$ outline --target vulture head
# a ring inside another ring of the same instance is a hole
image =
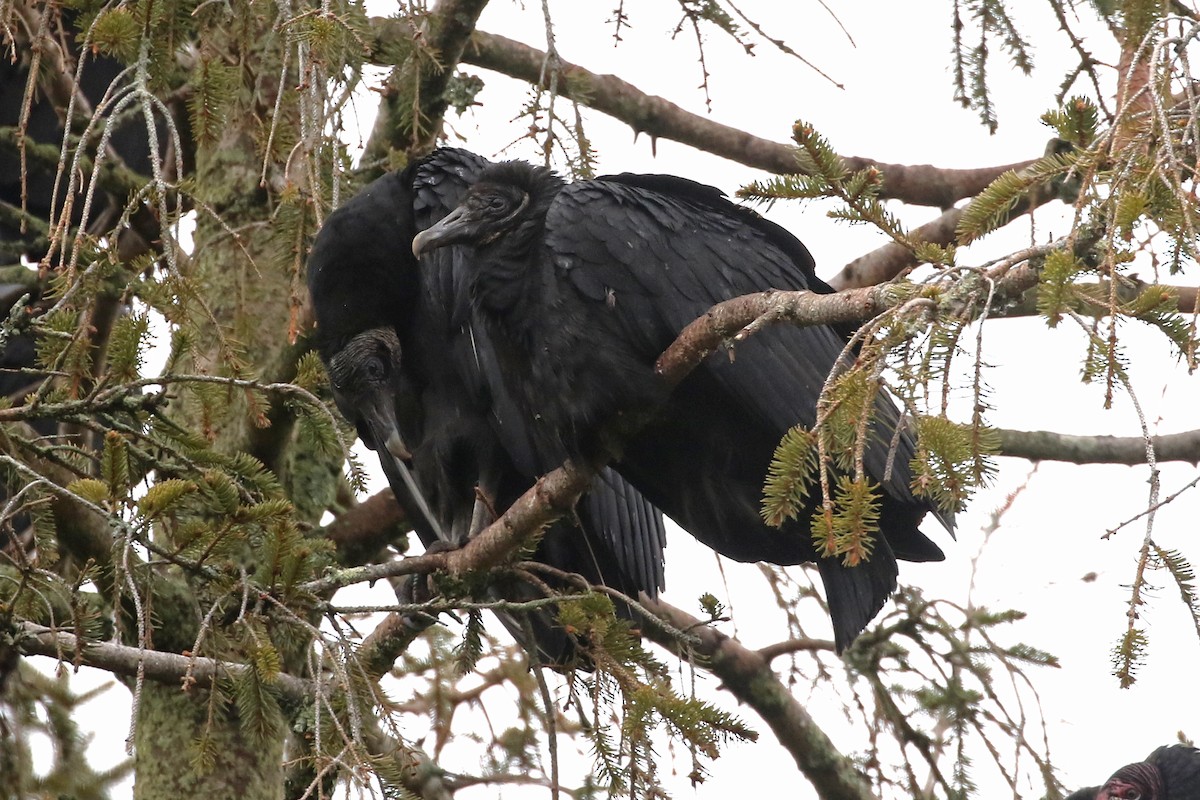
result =
[[[367,329],[351,339],[329,359],[328,370],[335,400],[344,416],[356,424],[359,436],[368,447],[379,452],[385,450],[397,458],[407,461],[412,457],[403,440],[398,422],[397,407],[401,348],[394,329],[386,327]]]
[[[1096,800],[1165,800],[1164,796],[1162,775],[1158,766],[1148,762],[1138,762],[1121,768],[1111,776],[1096,794]]]
[[[563,184],[561,179],[549,169],[520,161],[511,161],[494,165],[483,171],[454,210],[434,225],[416,235],[412,242],[412,252],[418,257],[434,249],[455,244],[486,245],[544,217],[545,209]]]
[[[1102,786],[1082,789],[1069,796],[1066,800],[1200,800],[1200,749],[1180,744],[1158,747],[1143,761],[1127,765],[1115,771]]]
[[[411,513],[420,515],[421,522],[433,538],[444,539],[439,522],[424,497],[407,464],[413,458],[401,432],[400,419],[418,419],[418,403],[401,370],[401,347],[394,328],[385,326],[368,329],[353,337],[329,357],[327,367],[335,401],[342,414],[356,425],[359,438],[371,449],[379,454],[381,465],[394,491],[402,484],[413,504]]]

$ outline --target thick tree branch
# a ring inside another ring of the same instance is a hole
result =
[[[1198,291],[1196,287],[1159,284],[1149,284],[1133,278],[1122,277],[1116,289],[1115,295],[1120,303],[1131,302],[1145,289],[1153,285],[1174,294],[1177,299],[1177,310],[1184,315],[1196,313]],[[1034,316],[1040,313],[1037,308],[1037,298],[1035,293],[1026,293],[1018,301],[993,310],[988,318],[1013,318]],[[1109,304],[1093,301],[1079,292],[1078,297],[1081,305],[1078,310],[1081,314],[1100,317],[1109,315]],[[1110,295],[1111,282],[1107,279],[1084,285],[1096,297],[1106,297]]]
[[[436,55],[441,68],[424,70],[421,76],[418,99],[420,115],[425,121],[423,134],[410,150],[411,153],[422,153],[432,148],[447,105],[444,94],[474,30],[478,19],[488,0],[440,0],[430,18],[425,42]]]
[[[339,562],[345,565],[356,565],[369,562],[394,541],[398,532],[406,532],[410,527],[403,512],[390,489],[384,489],[364,501],[341,513],[317,533],[335,544]]]
[[[794,146],[763,139],[687,111],[661,97],[646,95],[633,85],[613,75],[599,75],[577,65],[563,62],[558,71],[557,92],[562,96],[627,123],[637,133],[676,141],[754,168],[780,174],[801,172]],[[884,173],[883,197],[914,204],[948,208],[960,199],[975,195],[1006,170],[1022,168],[1031,162],[978,169],[946,169],[925,165],[914,166],[884,163],[862,157],[843,157],[847,168],[853,171],[873,167]],[[546,53],[499,35],[475,31],[461,57],[464,63],[492,70],[535,85],[549,80],[544,69]],[[404,21],[372,18],[372,30],[376,32],[373,55],[380,60],[387,51],[386,43],[408,35]]]
[[[408,61],[394,69],[362,161],[369,163],[381,160],[391,150],[404,152],[411,158],[433,149],[447,105],[444,94],[487,0],[441,0],[425,18],[372,19],[372,30],[382,23],[388,27],[390,38],[383,42],[376,35],[374,51],[377,64],[390,65],[383,53],[406,52]],[[414,39],[419,51],[413,56],[411,47],[389,47],[393,43],[412,43]],[[420,32],[414,35],[414,24],[422,25]]]
[[[760,652],[746,648],[736,640],[701,622],[687,613],[664,602],[646,600],[646,605],[677,629],[684,630],[698,638],[699,642],[688,650],[677,641],[650,626],[645,627],[644,634],[668,650],[685,659],[694,653],[701,656],[700,662],[723,682],[723,686],[739,700],[754,709],[773,731],[781,745],[791,754],[799,769],[812,784],[819,796],[828,800],[874,800],[869,784],[855,769],[852,762],[837,750],[833,743],[770,668],[769,660]]]
[[[248,665],[202,657],[190,657],[179,654],[139,648],[110,642],[88,642],[66,631],[56,630],[26,622],[22,626],[23,637],[19,639],[20,650],[25,654],[45,656],[100,669],[125,677],[136,677],[140,664],[146,678],[167,684],[187,684],[207,688],[220,677],[238,677],[249,669]],[[273,684],[283,698],[294,703],[305,703],[313,695],[314,686],[311,682],[280,672]]]
[[[596,468],[569,463],[543,476],[498,519],[459,550],[424,554],[386,563],[341,570],[303,585],[303,590],[319,594],[348,585],[399,576],[445,571],[457,575],[489,568],[497,565],[517,551],[534,531],[541,529],[569,511],[595,475]]]
[[[796,326],[832,325],[870,320],[911,297],[913,291],[894,285],[859,288],[833,294],[818,294],[803,291],[789,292],[772,290],[731,299],[718,304],[686,327],[658,360],[656,370],[673,387],[705,358],[726,344],[734,345],[765,325],[783,321]]]

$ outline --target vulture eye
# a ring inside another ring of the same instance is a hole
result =
[[[1121,800],[1140,800],[1141,794],[1135,787],[1128,787],[1120,793]]]
[[[376,357],[371,357],[365,361],[363,367],[367,378],[374,381],[383,379],[385,375],[385,369],[382,360]]]

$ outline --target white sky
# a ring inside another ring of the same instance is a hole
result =
[[[973,597],[978,604],[1026,609],[1030,618],[1012,627],[1011,638],[1057,653],[1064,668],[1033,672],[1048,723],[1053,758],[1068,786],[1100,782],[1116,767],[1141,758],[1181,730],[1196,737],[1200,711],[1194,666],[1200,653],[1195,631],[1164,574],[1154,577],[1161,590],[1142,614],[1149,621],[1150,655],[1134,689],[1120,690],[1110,672],[1110,652],[1124,625],[1124,603],[1144,528],[1134,525],[1106,542],[1101,535],[1145,507],[1148,469],[1045,464],[1035,474],[981,558]],[[777,141],[786,141],[795,118],[812,122],[841,153],[900,163],[963,167],[1003,164],[1040,155],[1051,132],[1037,121],[1073,60],[1048,9],[1021,2],[1020,30],[1034,44],[1035,76],[1019,76],[1000,53],[992,69],[1001,128],[991,137],[974,115],[951,101],[950,2],[900,3],[888,0],[828,1],[855,41],[855,48],[817,0],[794,3],[741,0],[744,11],[847,87],[841,91],[796,61],[759,42],[754,59],[722,36],[707,36],[713,119]],[[996,426],[1086,434],[1136,435],[1137,418],[1124,398],[1104,413],[1101,388],[1078,384],[1083,339],[1067,327],[1049,332],[1037,320],[991,322],[984,334]],[[617,1],[550,0],[561,56],[599,73],[612,73],[699,114],[706,111],[691,32],[671,41],[675,3],[627,2],[632,25],[616,48],[606,21]],[[666,172],[692,177],[731,192],[760,174],[668,141],[634,140],[627,126],[587,112],[587,130],[600,154],[599,172]],[[674,797],[716,798],[760,790],[810,797],[810,790],[764,724],[747,709],[738,710],[762,735],[758,744],[731,746],[698,790],[687,785],[687,755],[676,753],[678,775],[667,780]],[[1030,472],[1029,463],[1004,458],[997,482],[960,515],[957,543],[927,524],[949,558],[939,565],[903,565],[900,580],[922,586],[927,594],[966,602],[971,558],[980,550],[986,518]],[[1164,433],[1192,429],[1200,395],[1196,380],[1175,369],[1159,335],[1130,330],[1133,382],[1153,430]],[[513,118],[527,98],[526,88],[505,78],[471,69],[487,81],[481,107],[450,123],[468,147],[488,156],[538,158],[532,142],[499,152],[524,132],[528,121]],[[777,206],[765,213],[805,240],[824,276],[885,241],[875,231],[832,224],[819,207]],[[700,592],[724,593],[714,557],[676,531],[667,552],[667,601],[694,612]],[[755,567],[723,563],[738,634],[751,647],[782,639],[784,629],[761,610],[772,607]],[[492,0],[479,28],[545,47],[540,4]],[[1061,235],[1067,228],[1053,209],[1044,210],[1032,229],[1026,219],[986,241],[962,261],[975,264],[1029,243]],[[1189,496],[1159,512],[1155,539],[1200,562],[1195,499]],[[97,764],[121,757],[124,724],[93,743]],[[1194,467],[1172,464],[1161,470],[1164,497],[1195,476]],[[833,723],[831,730],[841,748],[851,750],[865,742],[865,731]],[[1116,51],[1108,34],[1099,28],[1088,43],[1102,61],[1115,61]],[[983,770],[976,775],[984,798],[1008,794],[998,776]],[[118,719],[128,701],[121,690],[110,692],[106,720]],[[903,211],[905,222],[916,225],[934,217],[937,209]],[[818,620],[809,627],[817,636],[827,633]],[[363,108],[365,130],[372,114]]]

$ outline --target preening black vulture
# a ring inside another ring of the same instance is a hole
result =
[[[1158,747],[1143,761],[1124,766],[1114,772],[1102,786],[1085,788],[1072,793],[1067,800],[1200,800],[1200,749],[1180,744]]]
[[[483,364],[493,358],[485,332],[473,330],[465,277],[451,251],[435,253],[421,269],[412,254],[413,235],[448,212],[488,161],[459,149],[442,149],[405,170],[379,178],[328,217],[308,259],[308,281],[318,325],[319,350],[328,368],[340,409],[357,424],[362,441],[378,452],[395,494],[411,513],[421,514],[398,472],[407,459],[419,492],[427,499],[432,523],[416,528],[427,548],[440,540],[458,545],[481,524],[477,485],[500,512],[554,465],[538,463],[524,423],[512,411],[512,401],[483,382]],[[639,591],[655,596],[663,581],[662,552],[665,536],[661,514],[614,472],[605,471],[578,507],[578,523],[564,519],[546,532],[532,558],[636,597]],[[551,624],[549,614],[531,618],[539,657],[553,664],[566,660],[572,650],[566,635]],[[518,621],[502,617],[519,640],[527,640]]]
[[[445,245],[460,244],[470,259],[472,303],[496,343],[498,361],[491,382],[511,387],[546,459],[593,454],[605,422],[624,412],[661,408],[651,422],[625,444],[614,465],[632,484],[701,542],[736,560],[789,564],[816,561],[825,584],[838,650],[844,649],[876,614],[896,587],[897,558],[914,561],[941,560],[944,554],[916,527],[932,504],[913,496],[909,486],[912,441],[902,435],[890,471],[888,450],[898,415],[888,397],[878,398],[873,442],[865,451],[865,472],[883,488],[879,530],[869,562],[846,568],[839,557],[820,557],[808,530],[808,520],[820,503],[818,490],[810,493],[808,512],[781,531],[765,525],[759,511],[763,484],[775,447],[789,427],[814,424],[819,391],[846,343],[833,329],[777,326],[739,344],[734,360],[717,354],[696,370],[669,396],[654,370],[655,361],[682,329],[718,301],[767,289],[831,291],[816,275],[806,247],[782,228],[727,200],[717,189],[676,177],[623,175],[566,184],[549,169],[508,161],[485,170],[454,212],[416,238],[413,251],[423,256]]]

